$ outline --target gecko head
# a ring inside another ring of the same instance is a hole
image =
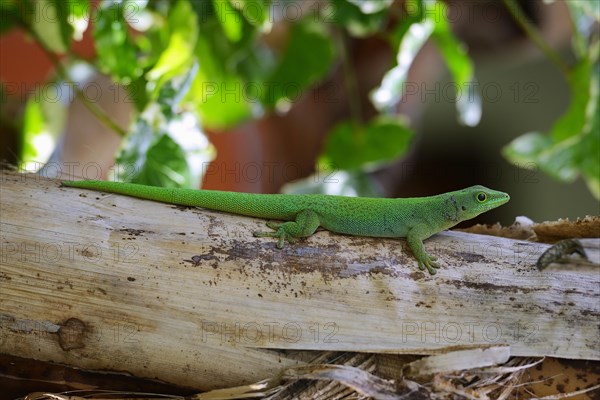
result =
[[[477,185],[455,192],[455,196],[457,211],[460,215],[460,220],[467,220],[475,217],[478,215],[504,204],[510,200],[510,196],[506,193],[489,189],[481,185]]]

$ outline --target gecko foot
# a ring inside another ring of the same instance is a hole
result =
[[[297,242],[296,238],[286,232],[285,228],[282,225],[284,224],[268,223],[267,224],[269,227],[275,230],[274,232],[254,231],[253,234],[254,237],[273,237],[278,238],[276,247],[279,249],[283,249],[286,239],[291,245]]]
[[[311,210],[303,210],[296,215],[295,221],[290,221],[282,223],[278,223],[270,221],[266,223],[268,227],[274,230],[274,232],[254,232],[254,237],[278,237],[277,248],[282,249],[286,240],[293,245],[296,242],[298,238],[307,237],[313,234],[318,227],[320,222],[317,214]]]
[[[422,258],[418,260],[418,263],[419,269],[423,271],[423,270],[427,269],[428,271],[431,275],[435,275],[437,272],[436,268],[440,268],[440,264],[436,262],[437,258],[428,254],[425,253],[422,257]]]

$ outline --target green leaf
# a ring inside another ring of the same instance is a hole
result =
[[[570,90],[570,103],[566,112],[556,121],[549,133],[555,142],[561,141],[575,135],[580,134],[587,120],[586,116],[591,94],[590,87],[592,71],[592,65],[589,59],[583,59],[570,71],[567,77]]]
[[[124,18],[123,12],[127,8],[121,3],[102,3],[103,7],[99,9],[95,20],[94,29],[93,36],[94,34],[97,56],[96,64],[102,72],[111,75],[116,82],[127,85],[132,81],[139,77],[142,71],[138,64],[136,47],[129,33],[128,26]]]
[[[31,160],[42,162],[48,160],[54,148],[57,139],[63,131],[67,112],[65,105],[56,100],[66,88],[54,83],[41,89],[27,100],[23,118],[21,141],[22,147],[20,157],[21,160],[26,162]]]
[[[589,189],[596,199],[600,199],[600,124],[599,122],[600,118],[594,118],[594,123],[589,134],[581,141],[579,158],[581,171],[584,178]],[[600,113],[600,105],[596,105],[596,111]]]
[[[224,129],[235,125],[244,120],[249,118],[252,114],[251,104],[247,101],[247,97],[244,93],[245,82],[236,76],[228,76],[217,79],[211,79],[200,70],[192,85],[192,101],[197,105],[197,109],[202,121],[203,126],[214,129]]]
[[[178,187],[189,186],[189,174],[188,165],[185,158],[185,153],[177,143],[165,133],[155,130],[143,116],[136,121],[117,159],[117,163],[120,167],[120,180],[147,185],[169,187]]]
[[[321,24],[304,20],[294,24],[291,28],[290,36],[286,49],[274,71],[265,80],[265,88],[261,90],[263,103],[271,107],[278,105],[281,101],[285,102],[294,101],[306,87],[318,81],[329,71],[334,58],[334,48],[328,35]]]
[[[229,3],[240,11],[245,20],[250,24],[264,31],[270,30],[271,26],[271,21],[269,7],[272,1],[268,0],[246,0],[242,2],[238,0],[229,0]],[[215,1],[219,0],[212,0]]]
[[[404,3],[404,7],[406,15],[401,18],[396,25],[390,36],[390,42],[393,48],[399,48],[402,40],[410,27],[414,23],[423,22],[425,15],[424,11],[425,9],[423,0],[406,0]]]
[[[251,116],[252,110],[249,100],[245,93],[246,83],[238,74],[224,67],[227,56],[222,56],[215,40],[211,40],[205,35],[199,35],[196,47],[196,54],[200,63],[198,74],[193,82],[189,96],[190,101],[196,106],[204,126],[215,129],[222,129],[233,126]],[[203,29],[206,32],[214,32],[218,25],[215,21],[211,22],[207,21]]]
[[[241,22],[242,32],[241,38],[236,43],[228,39],[216,15],[212,2],[203,2],[193,1],[192,6],[198,18],[200,32],[196,49],[196,54],[200,62],[200,70],[213,82],[228,78],[235,77],[255,83],[261,83],[264,77],[271,69],[272,57],[265,44],[258,40],[259,30],[242,18]],[[235,0],[231,3],[243,10],[243,2]]]
[[[152,69],[146,75],[149,81],[162,79],[166,80],[181,73],[185,69],[189,67],[193,61],[195,44],[198,36],[198,21],[188,1],[178,1],[171,9],[168,16],[169,36],[169,41],[167,46]]]
[[[151,145],[146,154],[145,162],[138,174],[131,182],[148,185],[166,187],[185,187],[190,186],[190,175],[185,152],[171,137],[166,134],[162,134]]]
[[[35,8],[35,15],[40,17],[33,18],[31,22],[31,27],[46,47],[50,50],[56,53],[63,53],[67,51],[69,43],[64,40],[64,31],[68,31],[73,28],[66,22],[66,18],[60,18],[59,11],[56,6],[56,2],[51,0],[38,0],[34,2]],[[70,37],[70,33],[65,36]]]
[[[462,43],[458,41],[452,32],[446,17],[448,15],[447,6],[441,1],[428,0],[424,1],[412,0],[405,3],[408,16],[399,22],[391,37],[391,43],[398,46],[396,59],[397,65],[391,69],[385,74],[380,86],[373,90],[370,94],[370,98],[376,109],[381,112],[393,112],[405,91],[406,77],[414,59],[425,43],[430,37],[434,39],[450,71],[457,86],[457,108],[459,121],[468,126],[473,126],[478,124],[481,117],[481,97],[477,91],[473,73],[473,65]]]
[[[576,162],[576,159],[579,152],[580,138],[573,138],[555,143],[543,150],[537,157],[537,163],[541,169],[556,179],[563,182],[573,182],[579,174],[578,166]]]
[[[46,123],[40,103],[33,98],[31,98],[27,101],[23,117],[22,138],[22,142],[21,161],[27,161],[36,160],[40,161],[40,151],[39,146],[36,146],[36,141],[39,142],[42,135],[48,135],[46,131]]]
[[[600,66],[596,60],[593,70],[590,85],[591,93],[590,106],[587,110],[587,121],[584,127],[585,136],[581,141],[579,148],[578,162],[583,176],[589,189],[596,199],[600,199],[600,117],[597,116],[600,114]]]
[[[213,6],[218,19],[228,39],[235,43],[242,38],[243,21],[244,21],[240,12],[233,7],[227,0],[213,0]]]
[[[391,112],[401,99],[405,89],[405,83],[408,72],[416,55],[420,50],[434,30],[434,23],[429,19],[424,21],[411,23],[409,27],[402,25],[398,28],[405,31],[400,42],[398,52],[396,57],[397,65],[386,73],[383,78],[380,86],[373,90],[370,94],[371,101],[377,110],[381,112]]]
[[[339,124],[334,128],[328,137],[323,154],[319,163],[323,165],[331,165],[333,169],[352,170],[367,167],[375,167],[381,164],[395,160],[408,150],[413,134],[403,119],[386,116],[380,116],[371,121],[365,126],[358,126],[349,120]]]
[[[237,42],[242,38],[243,20],[240,12],[233,7],[228,0],[213,0],[213,6],[216,15],[228,39],[233,42]]]
[[[195,77],[198,71],[198,64],[194,63],[192,67],[183,74],[168,81],[160,89],[157,101],[164,116],[169,120],[174,118],[179,110],[178,107],[186,96],[192,85]]]
[[[330,5],[333,9],[333,22],[347,30],[352,35],[358,37],[365,37],[373,34],[381,30],[384,22],[387,18],[387,14],[383,11],[372,13],[364,13],[359,6],[347,0],[332,0]]]
[[[150,99],[148,93],[146,89],[148,82],[144,74],[142,74],[135,79],[129,84],[125,86],[129,99],[135,104],[137,111],[142,111],[147,105]]]
[[[425,19],[425,8],[423,0],[407,0],[404,4],[406,13],[406,17],[401,19],[394,29],[390,37],[390,42],[393,47],[398,49],[396,56],[396,65],[385,74],[380,85],[376,88],[372,90],[369,96],[372,103],[379,112],[395,113],[395,108],[403,96],[405,89],[405,84],[408,73],[414,59],[422,47],[432,34],[435,26],[433,21]]]
[[[503,150],[504,156],[515,165],[524,165],[536,163],[539,155],[543,150],[551,146],[552,142],[551,138],[538,132],[531,132],[520,136],[515,139],[507,146]]]
[[[465,45],[456,38],[453,33],[446,18],[448,14],[447,6],[441,1],[427,2],[425,12],[428,19],[434,22],[433,38],[435,41],[456,82],[461,84],[470,80],[473,75],[473,66],[468,56]]]
[[[581,174],[585,180],[590,190],[595,197],[600,199],[600,129],[598,124],[599,100],[599,75],[597,64],[593,67],[590,59],[585,57],[567,74],[571,93],[571,102],[567,110],[554,124],[548,133],[544,134],[536,133],[530,133],[515,139],[503,149],[504,156],[511,162],[517,164],[532,163],[537,164],[539,168],[554,178],[564,182],[572,182]]]
[[[118,171],[121,180],[160,186],[175,187],[197,187],[199,183],[199,175],[190,171],[189,164],[198,165],[198,159],[202,162],[210,161],[207,152],[197,146],[203,138],[206,142],[203,147],[209,147],[200,129],[197,115],[186,110],[189,106],[187,96],[198,72],[198,64],[194,63],[190,68],[180,75],[172,78],[162,84],[154,101],[148,102],[146,108],[137,118],[118,157],[118,164],[122,169]]]

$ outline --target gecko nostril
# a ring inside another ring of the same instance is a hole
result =
[[[463,205],[464,206],[461,206],[462,211],[465,211],[466,209],[467,208]]]

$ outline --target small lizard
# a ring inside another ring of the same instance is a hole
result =
[[[580,255],[585,260],[590,261],[580,241],[576,239],[566,239],[560,241],[549,248],[541,255],[536,264],[537,268],[541,271],[547,268],[552,263],[567,259],[569,255],[576,253]]]
[[[424,240],[437,233],[508,202],[510,198],[508,194],[477,185],[461,190],[428,197],[412,198],[368,198],[315,194],[294,195],[284,194],[256,194],[221,191],[158,187],[127,183],[88,180],[84,181],[64,181],[63,186],[103,191],[172,204],[198,207],[254,217],[287,221],[283,223],[268,222],[267,226],[274,230],[270,232],[254,232],[254,237],[274,237],[278,239],[277,248],[282,249],[285,241],[293,243],[299,238],[311,236],[319,227],[338,233],[360,236],[379,237],[405,237],[422,271],[426,269],[433,275],[439,266],[435,258],[426,252],[423,245]]]

